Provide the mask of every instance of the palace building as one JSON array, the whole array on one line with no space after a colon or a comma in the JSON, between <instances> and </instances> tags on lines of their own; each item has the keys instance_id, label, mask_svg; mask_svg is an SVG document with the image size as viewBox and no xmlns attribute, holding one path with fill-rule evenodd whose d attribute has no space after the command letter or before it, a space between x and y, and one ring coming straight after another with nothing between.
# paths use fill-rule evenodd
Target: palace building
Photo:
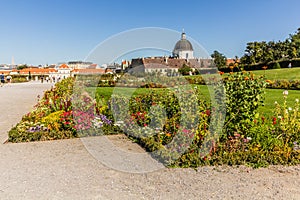
<instances>
[{"instance_id":1,"label":"palace building","mask_svg":"<svg viewBox=\"0 0 300 200\"><path fill-rule=\"evenodd\" d=\"M194 51L191 41L187 40L185 32L182 32L180 40L176 42L171 56L156 57L138 58L132 59L131 66L129 66L127 71L142 73L160 73L161 75L172 76L179 76L179 69L184 66L187 66L191 68L190 74L195 73L197 69L209 69L210 66L212 66L212 59L202 58L194 58Z\"/></svg>"}]
</instances>

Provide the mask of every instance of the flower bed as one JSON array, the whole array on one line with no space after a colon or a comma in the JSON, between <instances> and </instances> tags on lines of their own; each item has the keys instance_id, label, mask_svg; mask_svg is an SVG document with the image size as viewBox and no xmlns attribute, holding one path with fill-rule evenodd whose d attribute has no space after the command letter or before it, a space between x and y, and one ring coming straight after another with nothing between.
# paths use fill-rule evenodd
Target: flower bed
<instances>
[{"instance_id":1,"label":"flower bed","mask_svg":"<svg viewBox=\"0 0 300 200\"><path fill-rule=\"evenodd\" d=\"M22 120L8 132L9 137L8 142L22 142L42 140L48 140L72 138L76 137L92 135L99 135L108 133L113 133L118 131L117 127L111 125L112 121L99 111L100 110L93 98L86 93L77 96L74 93L74 78L69 78L63 80L55 85L53 88L45 92L44 96L39 100L32 111L22 117ZM80 107L76 106L78 102L82 105ZM98 127L102 127L101 131Z\"/></svg>"},{"instance_id":2,"label":"flower bed","mask_svg":"<svg viewBox=\"0 0 300 200\"><path fill-rule=\"evenodd\" d=\"M245 164L255 167L266 166L270 164L298 164L300 160L300 123L299 100L295 98L295 106L287 107L286 101L288 97L288 91L283 92L283 104L274 104L273 117L263 117L257 111L258 106L263 103L264 88L268 85L263 77L254 77L251 73L242 72L227 75L222 81L217 81L212 85L216 95L225 92L225 99L216 97L216 101L209 104L200 97L197 88L189 88L184 85L162 92L149 89L149 93L141 95L135 95L129 98L125 96L114 94L109 101L97 101L83 90L80 84L74 87L74 79L68 78L57 84L50 90L46 92L35 107L33 111L25 115L19 123L9 131L9 142L17 142L60 139L119 133L123 133L144 147L154 157L168 166L191 167L196 167L200 165L211 165L226 164L230 165ZM224 118L225 122L217 138L215 135L218 131L215 127L215 117ZM202 147L207 138L210 142L208 154L203 155ZM215 106L224 100L226 107L226 112L217 106Z\"/></svg>"}]
</instances>

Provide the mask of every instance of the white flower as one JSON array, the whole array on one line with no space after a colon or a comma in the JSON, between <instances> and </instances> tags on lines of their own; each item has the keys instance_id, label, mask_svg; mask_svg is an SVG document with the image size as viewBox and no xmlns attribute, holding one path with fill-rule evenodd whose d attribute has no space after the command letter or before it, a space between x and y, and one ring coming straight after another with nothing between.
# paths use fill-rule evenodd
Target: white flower
<instances>
[{"instance_id":1,"label":"white flower","mask_svg":"<svg viewBox=\"0 0 300 200\"><path fill-rule=\"evenodd\" d=\"M299 99L294 100L298 103L299 101Z\"/></svg>"},{"instance_id":2,"label":"white flower","mask_svg":"<svg viewBox=\"0 0 300 200\"><path fill-rule=\"evenodd\" d=\"M279 116L277 117L280 119L283 117Z\"/></svg>"},{"instance_id":3,"label":"white flower","mask_svg":"<svg viewBox=\"0 0 300 200\"><path fill-rule=\"evenodd\" d=\"M289 109L287 110L292 111L292 108L290 107L287 108Z\"/></svg>"},{"instance_id":4,"label":"white flower","mask_svg":"<svg viewBox=\"0 0 300 200\"><path fill-rule=\"evenodd\" d=\"M247 141L248 139L249 141L253 139L251 137L247 137Z\"/></svg>"},{"instance_id":5,"label":"white flower","mask_svg":"<svg viewBox=\"0 0 300 200\"><path fill-rule=\"evenodd\" d=\"M275 104L278 104L277 100L276 102L275 100Z\"/></svg>"},{"instance_id":6,"label":"white flower","mask_svg":"<svg viewBox=\"0 0 300 200\"><path fill-rule=\"evenodd\" d=\"M116 121L114 125L116 126L120 126L124 124L124 121Z\"/></svg>"},{"instance_id":7,"label":"white flower","mask_svg":"<svg viewBox=\"0 0 300 200\"><path fill-rule=\"evenodd\" d=\"M283 95L288 95L288 90L284 90L286 91L283 91Z\"/></svg>"}]
</instances>

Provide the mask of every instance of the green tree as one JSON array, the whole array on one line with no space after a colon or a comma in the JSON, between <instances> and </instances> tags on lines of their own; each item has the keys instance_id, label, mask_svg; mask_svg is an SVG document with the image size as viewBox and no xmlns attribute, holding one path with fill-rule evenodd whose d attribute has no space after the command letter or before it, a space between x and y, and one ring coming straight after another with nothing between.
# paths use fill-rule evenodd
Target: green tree
<instances>
[{"instance_id":1,"label":"green tree","mask_svg":"<svg viewBox=\"0 0 300 200\"><path fill-rule=\"evenodd\" d=\"M29 67L25 64L23 65L21 65L17 67L17 70L21 70Z\"/></svg>"},{"instance_id":2,"label":"green tree","mask_svg":"<svg viewBox=\"0 0 300 200\"><path fill-rule=\"evenodd\" d=\"M211 56L213 58L214 62L218 69L226 68L226 64L227 60L226 56L219 52L215 50Z\"/></svg>"},{"instance_id":3,"label":"green tree","mask_svg":"<svg viewBox=\"0 0 300 200\"><path fill-rule=\"evenodd\" d=\"M248 65L259 64L265 64L269 63L273 61L288 60L294 59L300 57L300 27L295 34L291 34L290 37L283 41L279 41L277 42L273 41L267 42L266 41L258 42L256 41L247 43L246 50L245 48L245 53L241 58L241 63L244 64Z\"/></svg>"},{"instance_id":4,"label":"green tree","mask_svg":"<svg viewBox=\"0 0 300 200\"><path fill-rule=\"evenodd\" d=\"M298 57L299 59L300 55L300 28L298 28L297 32L295 34L291 35L290 36L290 40L291 46L290 44L292 51L291 49L291 53L293 57Z\"/></svg>"},{"instance_id":5,"label":"green tree","mask_svg":"<svg viewBox=\"0 0 300 200\"><path fill-rule=\"evenodd\" d=\"M189 72L193 70L187 65L185 64L184 63L182 67L178 69L179 70L177 71L183 75L189 75Z\"/></svg>"},{"instance_id":6,"label":"green tree","mask_svg":"<svg viewBox=\"0 0 300 200\"><path fill-rule=\"evenodd\" d=\"M276 62L273 67L273 69L280 69L281 67L279 63L277 62Z\"/></svg>"}]
</instances>

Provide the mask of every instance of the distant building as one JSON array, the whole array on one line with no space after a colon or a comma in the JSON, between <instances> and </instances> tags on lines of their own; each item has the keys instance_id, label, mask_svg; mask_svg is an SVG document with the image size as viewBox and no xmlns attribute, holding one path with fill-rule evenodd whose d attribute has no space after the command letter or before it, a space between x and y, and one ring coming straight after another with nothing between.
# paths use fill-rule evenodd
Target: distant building
<instances>
[{"instance_id":1,"label":"distant building","mask_svg":"<svg viewBox=\"0 0 300 200\"><path fill-rule=\"evenodd\" d=\"M181 59L192 59L194 58L193 53L193 47L190 41L186 39L186 34L184 32L181 34L181 38L176 44L173 51L173 57Z\"/></svg>"},{"instance_id":2,"label":"distant building","mask_svg":"<svg viewBox=\"0 0 300 200\"><path fill-rule=\"evenodd\" d=\"M179 69L185 65L190 67L192 71L191 74L197 70L211 70L213 64L212 59L202 58L194 58L193 53L193 47L191 43L187 40L184 31L181 35L181 39L175 44L173 52L171 57L156 57L138 58L132 59L131 64L126 71L130 72L141 73L158 73L162 75L171 76L179 76Z\"/></svg>"},{"instance_id":3,"label":"distant building","mask_svg":"<svg viewBox=\"0 0 300 200\"><path fill-rule=\"evenodd\" d=\"M89 67L93 64L92 62L76 61L71 61L66 64L72 69L84 69L91 68Z\"/></svg>"},{"instance_id":4,"label":"distant building","mask_svg":"<svg viewBox=\"0 0 300 200\"><path fill-rule=\"evenodd\" d=\"M11 70L0 70L0 74L4 73L2 74L6 75L9 75L11 72Z\"/></svg>"},{"instance_id":5,"label":"distant building","mask_svg":"<svg viewBox=\"0 0 300 200\"><path fill-rule=\"evenodd\" d=\"M235 64L240 62L240 60L235 58L234 59L232 58L227 58L226 63L226 65L227 67L232 66Z\"/></svg>"}]
</instances>

